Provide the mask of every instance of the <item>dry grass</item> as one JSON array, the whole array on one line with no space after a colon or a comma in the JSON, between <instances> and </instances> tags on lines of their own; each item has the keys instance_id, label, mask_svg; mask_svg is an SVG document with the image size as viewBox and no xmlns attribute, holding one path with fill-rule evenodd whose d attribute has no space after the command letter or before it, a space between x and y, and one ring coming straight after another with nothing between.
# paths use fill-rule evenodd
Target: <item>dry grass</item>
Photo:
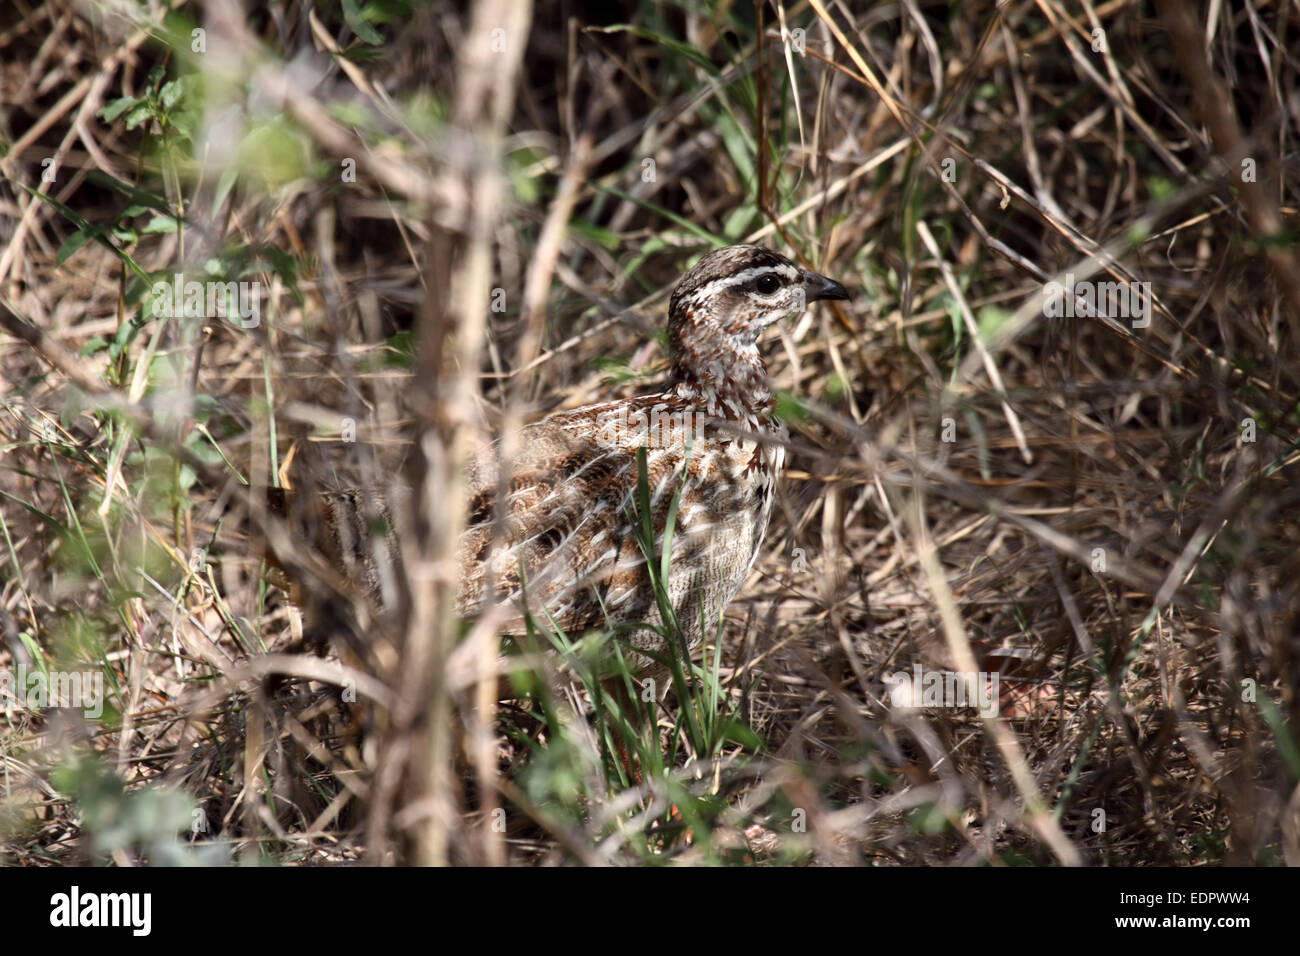
<instances>
[{"instance_id":1,"label":"dry grass","mask_svg":"<svg viewBox=\"0 0 1300 956\"><path fill-rule=\"evenodd\" d=\"M108 698L102 718L0 698L0 861L550 862L1300 864L1300 453L1300 265L1297 261L1298 16L1290 3L1184 4L1056 2L854 5L578 5L570 22L517 3L363 5L370 27L329 4L290 3L247 24L230 2L173 3L166 29L121 5L22 4L0 23L0 449L0 667L102 673ZM763 552L696 684L720 699L671 693L657 734L641 740L618 718L580 717L593 687L498 706L477 666L497 651L490 619L466 631L450 614L460 463L475 441L547 411L647 389L665 373L661 328L668 289L694 254L730 241L759 241L799 256L855 293L792 321L766 348L792 434L788 473ZM329 569L261 504L291 448L293 486L415 488L398 512L408 566L399 611L382 617L334 592ZM211 262L222 277L261 283L260 324L151 316L145 284ZM889 675L919 667L998 674L997 712L894 706ZM1149 325L1112 315L1048 316L1043 284L1065 278L1150 284ZM255 541L278 540L304 584L305 626L263 576ZM631 779L611 753L621 734L641 768ZM99 110L120 97L145 98L107 119Z\"/></svg>"}]
</instances>

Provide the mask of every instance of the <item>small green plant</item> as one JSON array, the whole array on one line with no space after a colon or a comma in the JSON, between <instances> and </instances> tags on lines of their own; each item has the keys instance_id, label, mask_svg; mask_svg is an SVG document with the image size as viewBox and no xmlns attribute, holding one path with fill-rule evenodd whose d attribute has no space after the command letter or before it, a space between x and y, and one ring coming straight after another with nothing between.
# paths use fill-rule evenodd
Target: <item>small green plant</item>
<instances>
[{"instance_id":1,"label":"small green plant","mask_svg":"<svg viewBox=\"0 0 1300 956\"><path fill-rule=\"evenodd\" d=\"M51 773L51 779L57 791L73 803L87 835L85 851L92 863L124 862L136 856L158 866L217 865L227 862L228 848L218 844L191 844L190 839L208 833L206 816L191 796L179 790L148 786L128 790L122 778L110 770L95 756L78 752Z\"/></svg>"},{"instance_id":2,"label":"small green plant","mask_svg":"<svg viewBox=\"0 0 1300 956\"><path fill-rule=\"evenodd\" d=\"M690 644L669 597L672 545L682 490L679 484L667 506L662 528L655 527L644 448L637 452L638 485L628 509L659 612L659 623L615 624L583 635L570 635L552 618L525 617L524 649L534 650L544 641L579 682L592 707L591 731L598 749L593 753L542 679L525 681L540 709L544 744L510 720L505 721L506 734L531 751L522 775L524 792L536 801L567 806L571 815L637 787L649 797L626 810L625 817L638 819L647 838L646 852L660 853L670 838L689 831L693 838L705 836L715 826L724 807L706 774L702 778L698 770L713 763L729 744L749 752L761 751L761 741L734 711L721 682L720 622L697 621L703 639L714 636L714 654L702 665L692 662ZM636 650L637 657L651 659L666 670L674 693L670 703L663 701L653 681L640 680L625 638L639 630L656 631L666 652ZM602 779L604 792L592 790L593 781Z\"/></svg>"}]
</instances>

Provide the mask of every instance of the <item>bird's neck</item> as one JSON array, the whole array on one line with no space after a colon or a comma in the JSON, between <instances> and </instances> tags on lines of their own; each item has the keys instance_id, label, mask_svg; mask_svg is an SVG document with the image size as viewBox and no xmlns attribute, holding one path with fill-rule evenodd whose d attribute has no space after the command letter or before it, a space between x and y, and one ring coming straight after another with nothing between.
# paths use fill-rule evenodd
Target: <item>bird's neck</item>
<instances>
[{"instance_id":1,"label":"bird's neck","mask_svg":"<svg viewBox=\"0 0 1300 956\"><path fill-rule=\"evenodd\" d=\"M710 416L731 421L747 420L763 424L769 423L774 403L764 362L755 343L738 344L731 335L696 326L689 336L676 337L671 343L673 357L668 389L678 397L697 405Z\"/></svg>"}]
</instances>

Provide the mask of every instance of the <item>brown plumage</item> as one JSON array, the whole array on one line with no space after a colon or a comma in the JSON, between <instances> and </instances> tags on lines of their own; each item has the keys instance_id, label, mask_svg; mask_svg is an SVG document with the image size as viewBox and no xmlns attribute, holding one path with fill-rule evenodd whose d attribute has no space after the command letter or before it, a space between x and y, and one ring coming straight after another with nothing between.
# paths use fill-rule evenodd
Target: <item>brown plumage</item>
<instances>
[{"instance_id":1,"label":"brown plumage","mask_svg":"<svg viewBox=\"0 0 1300 956\"><path fill-rule=\"evenodd\" d=\"M526 426L503 484L496 446L484 449L469 468L468 526L458 545L462 572L457 609L470 617L497 600L514 609L501 633L522 633L525 609L572 634L607 625L644 624L621 635L633 650L665 651L661 616L633 526L638 477L637 450L645 446L656 554L661 554L670 505L679 490L667 592L675 615L692 648L712 629L751 569L765 533L784 456L784 429L772 416L773 400L757 341L764 328L816 300L848 298L845 288L764 248L744 245L719 249L704 256L676 285L669 304L670 377L661 392L557 413ZM381 576L368 546L371 518L358 491L322 494L336 565L372 596L379 593ZM651 658L634 653L633 663L642 673L653 668ZM504 508L498 508L497 496L505 488ZM374 515L388 520L381 504Z\"/></svg>"}]
</instances>

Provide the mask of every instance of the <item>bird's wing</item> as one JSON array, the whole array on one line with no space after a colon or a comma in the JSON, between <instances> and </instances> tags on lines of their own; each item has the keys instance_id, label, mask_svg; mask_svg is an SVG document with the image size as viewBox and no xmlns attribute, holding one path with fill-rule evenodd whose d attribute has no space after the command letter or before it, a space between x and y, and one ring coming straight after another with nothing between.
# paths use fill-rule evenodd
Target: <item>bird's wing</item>
<instances>
[{"instance_id":1,"label":"bird's wing","mask_svg":"<svg viewBox=\"0 0 1300 956\"><path fill-rule=\"evenodd\" d=\"M637 483L636 449L648 444L647 469L656 537L661 536L668 504L680 476L685 430L678 434L650 434L645 430L654 423L653 412L672 425L673 399L649 396L556 414L521 430L520 452L511 462L501 463L499 446L493 444L477 457L469 472L469 524L460 541L461 578L459 603L462 614L475 615L492 602L513 604L517 615L501 628L506 633L522 631L525 606L544 622L543 609L563 630L574 632L604 624L606 607L619 606L621 621L649 609L649 591L642 554L631 522ZM498 498L505 495L498 528ZM629 591L643 600L629 602Z\"/></svg>"}]
</instances>

